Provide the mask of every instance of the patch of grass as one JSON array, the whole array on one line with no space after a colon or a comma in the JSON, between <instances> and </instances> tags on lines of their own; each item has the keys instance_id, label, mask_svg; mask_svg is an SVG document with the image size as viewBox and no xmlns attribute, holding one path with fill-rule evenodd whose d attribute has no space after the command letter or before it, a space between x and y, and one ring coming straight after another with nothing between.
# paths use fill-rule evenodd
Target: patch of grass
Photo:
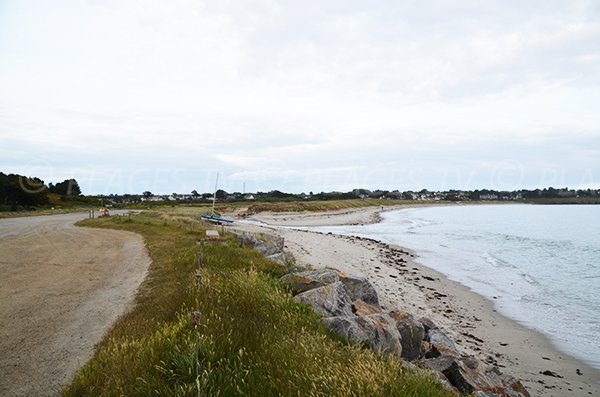
<instances>
[{"instance_id":1,"label":"patch of grass","mask_svg":"<svg viewBox=\"0 0 600 397\"><path fill-rule=\"evenodd\" d=\"M403 200L387 200L365 199L358 199L352 200L348 200L314 201L272 202L274 203L258 203L248 206L246 213L251 214L268 211L273 212L292 212L315 211L330 211L348 209L352 209L368 207L418 204L423 202L419 201Z\"/></svg>"},{"instance_id":2,"label":"patch of grass","mask_svg":"<svg viewBox=\"0 0 600 397\"><path fill-rule=\"evenodd\" d=\"M204 229L162 213L154 213L83 221L81 225L134 231L144 237L153 263L137 297L135 308L120 319L99 346L92 360L79 371L71 385L63 392L63 396L242 396L445 396L450 395L431 379L406 371L398 361L340 341L328 335L319 317L311 310L294 302L290 294L279 286L276 280L282 273L280 267L249 248L243 248L229 235L223 243L201 246L195 242L204 235ZM205 253L200 285L195 285L196 255L201 249ZM197 329L192 328L191 313L196 310L203 314Z\"/></svg>"}]
</instances>

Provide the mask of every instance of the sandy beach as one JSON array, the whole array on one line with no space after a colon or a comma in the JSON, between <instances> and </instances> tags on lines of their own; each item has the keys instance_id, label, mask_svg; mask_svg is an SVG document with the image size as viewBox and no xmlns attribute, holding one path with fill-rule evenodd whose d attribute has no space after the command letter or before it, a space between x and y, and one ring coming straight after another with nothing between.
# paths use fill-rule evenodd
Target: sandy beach
<instances>
[{"instance_id":1,"label":"sandy beach","mask_svg":"<svg viewBox=\"0 0 600 397\"><path fill-rule=\"evenodd\" d=\"M323 213L261 213L250 217L257 223L247 224L237 222L235 227L245 231L268 232L284 238L286 248L298 261L316 267L333 267L346 272L364 275L371 281L377 290L383 305L388 309L397 308L405 309L418 317L429 317L452 337L465 355L474 355L482 361L499 366L502 371L520 378L532 396L581 396L600 395L600 372L586 364L557 350L543 334L527 328L495 311L493 303L441 274L419 263L418 254L407 248L388 245L372 240L295 230L288 227L326 226L369 223L378 221L381 207L356 210L347 210ZM563 378L553 377L540 373L549 370ZM407 207L391 207L384 210L392 210Z\"/></svg>"}]
</instances>

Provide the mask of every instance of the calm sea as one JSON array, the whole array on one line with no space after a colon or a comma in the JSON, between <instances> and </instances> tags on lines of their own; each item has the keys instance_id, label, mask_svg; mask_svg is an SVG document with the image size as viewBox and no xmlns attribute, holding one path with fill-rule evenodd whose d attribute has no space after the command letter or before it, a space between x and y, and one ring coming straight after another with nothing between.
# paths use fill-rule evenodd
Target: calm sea
<instances>
[{"instance_id":1,"label":"calm sea","mask_svg":"<svg viewBox=\"0 0 600 397\"><path fill-rule=\"evenodd\" d=\"M382 223L364 226L327 227L319 229L341 234L358 235L408 247L417 251L421 263L438 271L492 300L499 311L527 326L546 334L560 350L567 352L600 369L600 206L463 205L457 206L418 208L384 213Z\"/></svg>"}]
</instances>

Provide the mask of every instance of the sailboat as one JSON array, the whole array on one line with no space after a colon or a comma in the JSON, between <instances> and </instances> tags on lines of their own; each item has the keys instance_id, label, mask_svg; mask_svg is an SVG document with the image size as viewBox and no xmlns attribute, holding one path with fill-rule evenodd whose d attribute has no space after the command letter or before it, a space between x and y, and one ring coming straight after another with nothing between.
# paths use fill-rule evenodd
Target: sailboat
<instances>
[{"instance_id":1,"label":"sailboat","mask_svg":"<svg viewBox=\"0 0 600 397\"><path fill-rule=\"evenodd\" d=\"M233 220L223 218L215 216L215 211L216 193L218 184L218 180L219 174L217 173L216 181L213 196L212 208L211 215L205 215L201 217L204 220L218 224L230 224L234 222Z\"/></svg>"}]
</instances>

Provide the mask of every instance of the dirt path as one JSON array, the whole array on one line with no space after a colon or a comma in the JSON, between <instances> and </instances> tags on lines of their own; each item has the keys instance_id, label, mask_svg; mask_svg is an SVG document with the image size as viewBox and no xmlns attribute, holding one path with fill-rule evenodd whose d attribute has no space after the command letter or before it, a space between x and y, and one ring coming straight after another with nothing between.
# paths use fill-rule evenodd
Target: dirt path
<instances>
[{"instance_id":1,"label":"dirt path","mask_svg":"<svg viewBox=\"0 0 600 397\"><path fill-rule=\"evenodd\" d=\"M94 346L110 326L132 302L136 289L145 277L150 262L141 237L129 232L74 227L73 223L86 217L85 213L0 220L0 396L45 396L54 395L71 380L74 374L92 355Z\"/></svg>"}]
</instances>

